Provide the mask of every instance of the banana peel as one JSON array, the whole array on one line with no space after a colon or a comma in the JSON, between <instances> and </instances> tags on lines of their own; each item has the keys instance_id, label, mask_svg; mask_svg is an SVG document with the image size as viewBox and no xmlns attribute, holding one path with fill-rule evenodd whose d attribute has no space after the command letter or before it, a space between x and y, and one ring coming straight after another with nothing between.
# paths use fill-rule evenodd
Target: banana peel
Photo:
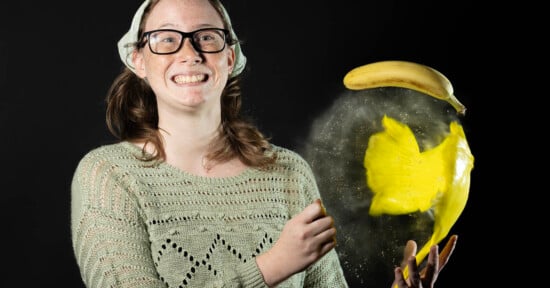
<instances>
[{"instance_id":1,"label":"banana peel","mask_svg":"<svg viewBox=\"0 0 550 288\"><path fill-rule=\"evenodd\" d=\"M465 115L466 107L455 97L453 85L446 76L432 67L414 62L397 60L385 60L371 63L357 67L351 70L345 75L343 80L345 87L351 90L360 90L381 87L391 86L412 89L448 102L456 109L459 114Z\"/></svg>"}]
</instances>

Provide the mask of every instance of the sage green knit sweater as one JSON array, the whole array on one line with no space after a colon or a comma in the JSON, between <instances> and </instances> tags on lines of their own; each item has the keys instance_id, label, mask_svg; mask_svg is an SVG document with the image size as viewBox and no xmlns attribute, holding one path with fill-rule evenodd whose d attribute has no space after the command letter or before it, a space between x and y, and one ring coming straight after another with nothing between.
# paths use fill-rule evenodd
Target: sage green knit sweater
<instances>
[{"instance_id":1,"label":"sage green knit sweater","mask_svg":"<svg viewBox=\"0 0 550 288\"><path fill-rule=\"evenodd\" d=\"M163 162L151 165L136 158L142 151L128 141L96 148L83 157L75 172L72 184L72 211L71 220L73 249L83 280L87 287L202 287L266 287L254 257L271 248L278 238L283 227L288 220L320 196L313 174L309 166L298 154L278 146L273 146L278 155L277 163L265 171L249 168L237 176L224 178L211 178L194 176ZM277 287L347 287L337 254L334 249L303 272L295 275Z\"/></svg>"}]
</instances>

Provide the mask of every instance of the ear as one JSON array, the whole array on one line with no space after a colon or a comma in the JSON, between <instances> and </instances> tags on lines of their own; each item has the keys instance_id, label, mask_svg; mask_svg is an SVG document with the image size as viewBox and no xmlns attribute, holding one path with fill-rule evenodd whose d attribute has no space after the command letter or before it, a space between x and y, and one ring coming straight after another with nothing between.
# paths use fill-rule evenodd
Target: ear
<instances>
[{"instance_id":1,"label":"ear","mask_svg":"<svg viewBox=\"0 0 550 288\"><path fill-rule=\"evenodd\" d=\"M141 78L145 78L146 76L145 66L143 57L143 53L140 53L135 50L132 53L132 61L134 66L135 74Z\"/></svg>"},{"instance_id":2,"label":"ear","mask_svg":"<svg viewBox=\"0 0 550 288\"><path fill-rule=\"evenodd\" d=\"M228 50L228 71L229 73L227 74L231 74L234 68L236 57L235 51L234 48L232 48Z\"/></svg>"}]
</instances>

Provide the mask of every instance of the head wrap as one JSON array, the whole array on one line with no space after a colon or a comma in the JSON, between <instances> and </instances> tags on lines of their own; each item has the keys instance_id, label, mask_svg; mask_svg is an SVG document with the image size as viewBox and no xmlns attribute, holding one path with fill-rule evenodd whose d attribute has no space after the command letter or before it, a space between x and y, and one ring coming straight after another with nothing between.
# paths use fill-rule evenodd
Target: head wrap
<instances>
[{"instance_id":1,"label":"head wrap","mask_svg":"<svg viewBox=\"0 0 550 288\"><path fill-rule=\"evenodd\" d=\"M124 34L118 42L118 52L123 63L131 70L135 73L135 70L132 64L132 53L134 49L134 45L138 40L138 33L144 11L149 4L151 0L145 0L138 9L133 17L129 31ZM231 77L239 75L244 70L246 63L246 58L243 53L238 39L232 27L229 15L224 7L220 3L222 10L224 19L229 25L231 37L238 42L232 46L234 46L235 54L235 60L234 67L231 74Z\"/></svg>"}]
</instances>

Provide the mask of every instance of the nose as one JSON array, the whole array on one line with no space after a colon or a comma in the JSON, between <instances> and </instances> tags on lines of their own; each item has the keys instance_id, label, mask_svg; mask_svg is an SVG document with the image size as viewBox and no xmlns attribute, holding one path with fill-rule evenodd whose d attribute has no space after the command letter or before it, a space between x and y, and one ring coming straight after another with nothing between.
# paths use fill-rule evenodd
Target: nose
<instances>
[{"instance_id":1,"label":"nose","mask_svg":"<svg viewBox=\"0 0 550 288\"><path fill-rule=\"evenodd\" d=\"M178 57L182 57L182 61L187 62L199 63L203 60L202 59L201 53L196 50L193 46L191 42L191 39L187 38L185 38L181 41L183 41L182 46L178 52L177 53Z\"/></svg>"}]
</instances>

